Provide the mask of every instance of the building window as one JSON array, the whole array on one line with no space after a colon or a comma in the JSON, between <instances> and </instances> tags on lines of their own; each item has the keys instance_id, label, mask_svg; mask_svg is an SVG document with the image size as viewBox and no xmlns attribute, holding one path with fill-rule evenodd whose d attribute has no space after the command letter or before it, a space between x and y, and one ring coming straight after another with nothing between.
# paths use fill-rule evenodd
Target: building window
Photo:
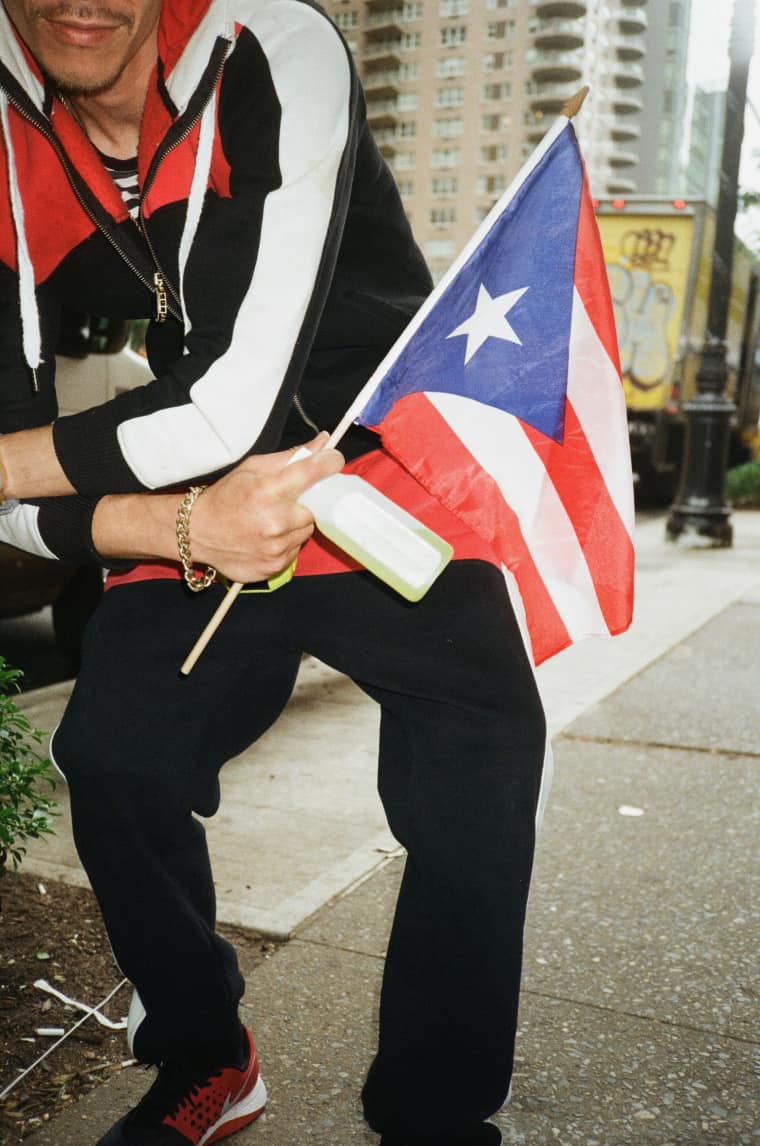
<instances>
[{"instance_id":1,"label":"building window","mask_svg":"<svg viewBox=\"0 0 760 1146\"><path fill-rule=\"evenodd\" d=\"M458 186L458 179L454 176L433 177L431 184L431 189L433 197L442 198L451 197L457 194Z\"/></svg>"},{"instance_id":2,"label":"building window","mask_svg":"<svg viewBox=\"0 0 760 1146\"><path fill-rule=\"evenodd\" d=\"M334 20L338 28L345 31L358 25L358 10L337 12L334 16Z\"/></svg>"},{"instance_id":3,"label":"building window","mask_svg":"<svg viewBox=\"0 0 760 1146\"><path fill-rule=\"evenodd\" d=\"M507 8L513 8L517 7L517 0L486 0L486 6L487 10L493 10ZM534 4L537 0L533 0Z\"/></svg>"},{"instance_id":4,"label":"building window","mask_svg":"<svg viewBox=\"0 0 760 1146\"><path fill-rule=\"evenodd\" d=\"M431 239L426 246L426 254L432 258L445 258L453 256L455 249L454 239Z\"/></svg>"},{"instance_id":5,"label":"building window","mask_svg":"<svg viewBox=\"0 0 760 1146\"><path fill-rule=\"evenodd\" d=\"M442 78L460 76L465 73L466 65L466 61L464 57L458 56L447 56L437 61L436 66L436 73L437 77Z\"/></svg>"},{"instance_id":6,"label":"building window","mask_svg":"<svg viewBox=\"0 0 760 1146\"><path fill-rule=\"evenodd\" d=\"M416 110L418 106L418 97L416 92L410 92L408 93L402 93L398 95L396 105L399 110L407 111L410 110Z\"/></svg>"},{"instance_id":7,"label":"building window","mask_svg":"<svg viewBox=\"0 0 760 1146\"><path fill-rule=\"evenodd\" d=\"M439 13L441 17L455 17L465 15L469 12L470 7L469 0L440 0L439 7Z\"/></svg>"},{"instance_id":8,"label":"building window","mask_svg":"<svg viewBox=\"0 0 760 1146\"><path fill-rule=\"evenodd\" d=\"M482 89L482 99L485 101L495 101L509 99L511 95L511 85L508 81L503 83L492 83L484 85Z\"/></svg>"},{"instance_id":9,"label":"building window","mask_svg":"<svg viewBox=\"0 0 760 1146\"><path fill-rule=\"evenodd\" d=\"M489 114L481 116L481 130L488 132L492 132L500 130L503 125L503 117L499 114Z\"/></svg>"},{"instance_id":10,"label":"building window","mask_svg":"<svg viewBox=\"0 0 760 1146\"><path fill-rule=\"evenodd\" d=\"M457 148L442 148L440 149L434 149L432 153L432 166L439 168L458 166L461 158L461 151Z\"/></svg>"},{"instance_id":11,"label":"building window","mask_svg":"<svg viewBox=\"0 0 760 1146\"><path fill-rule=\"evenodd\" d=\"M415 50L421 46L421 32L405 33L401 38L399 45L401 51Z\"/></svg>"},{"instance_id":12,"label":"building window","mask_svg":"<svg viewBox=\"0 0 760 1146\"><path fill-rule=\"evenodd\" d=\"M395 157L393 164L394 170L407 170L415 168L415 152L398 152Z\"/></svg>"},{"instance_id":13,"label":"building window","mask_svg":"<svg viewBox=\"0 0 760 1146\"><path fill-rule=\"evenodd\" d=\"M464 102L465 93L463 88L452 88L437 89L435 103L436 107L453 107L462 106Z\"/></svg>"},{"instance_id":14,"label":"building window","mask_svg":"<svg viewBox=\"0 0 760 1146\"><path fill-rule=\"evenodd\" d=\"M398 75L399 80L406 81L416 80L419 76L419 63L415 61L415 62L403 63L399 66Z\"/></svg>"},{"instance_id":15,"label":"building window","mask_svg":"<svg viewBox=\"0 0 760 1146\"><path fill-rule=\"evenodd\" d=\"M421 2L405 3L402 10L402 20L405 22L413 21L422 18L423 14L423 5Z\"/></svg>"},{"instance_id":16,"label":"building window","mask_svg":"<svg viewBox=\"0 0 760 1146\"><path fill-rule=\"evenodd\" d=\"M498 144L494 145L484 146L480 148L480 161L485 163L498 162L502 162L506 160L508 152L507 144Z\"/></svg>"},{"instance_id":17,"label":"building window","mask_svg":"<svg viewBox=\"0 0 760 1146\"><path fill-rule=\"evenodd\" d=\"M454 207L447 207L445 208L435 208L430 211L430 222L436 226L449 226L456 221L456 211Z\"/></svg>"},{"instance_id":18,"label":"building window","mask_svg":"<svg viewBox=\"0 0 760 1146\"><path fill-rule=\"evenodd\" d=\"M494 176L480 176L477 181L476 186L477 193L480 195L498 195L503 193L506 188L506 178L502 175L496 175Z\"/></svg>"},{"instance_id":19,"label":"building window","mask_svg":"<svg viewBox=\"0 0 760 1146\"><path fill-rule=\"evenodd\" d=\"M433 136L437 138L452 138L461 136L464 132L464 121L460 118L455 119L439 120L433 121Z\"/></svg>"},{"instance_id":20,"label":"building window","mask_svg":"<svg viewBox=\"0 0 760 1146\"><path fill-rule=\"evenodd\" d=\"M463 44L466 40L466 26L453 26L440 29L440 42L442 46L457 46Z\"/></svg>"},{"instance_id":21,"label":"building window","mask_svg":"<svg viewBox=\"0 0 760 1146\"><path fill-rule=\"evenodd\" d=\"M411 138L416 136L417 132L417 122L413 120L411 121L402 121L398 127L398 135L403 138Z\"/></svg>"},{"instance_id":22,"label":"building window","mask_svg":"<svg viewBox=\"0 0 760 1146\"><path fill-rule=\"evenodd\" d=\"M484 56L484 69L488 71L508 69L512 67L513 63L513 52L499 52L497 53L491 53Z\"/></svg>"},{"instance_id":23,"label":"building window","mask_svg":"<svg viewBox=\"0 0 760 1146\"><path fill-rule=\"evenodd\" d=\"M486 29L486 37L489 39L497 39L512 38L515 33L515 29L516 25L514 20L502 21L487 24Z\"/></svg>"},{"instance_id":24,"label":"building window","mask_svg":"<svg viewBox=\"0 0 760 1146\"><path fill-rule=\"evenodd\" d=\"M397 185L399 192L402 197L409 197L413 195L414 191L414 185L412 179L402 179L397 181Z\"/></svg>"}]
</instances>

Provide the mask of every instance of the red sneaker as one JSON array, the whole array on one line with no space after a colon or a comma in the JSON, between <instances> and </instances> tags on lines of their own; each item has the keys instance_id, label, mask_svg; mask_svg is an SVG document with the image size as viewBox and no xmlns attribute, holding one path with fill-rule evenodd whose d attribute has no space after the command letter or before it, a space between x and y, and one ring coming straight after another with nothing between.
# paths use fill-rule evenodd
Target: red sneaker
<instances>
[{"instance_id":1,"label":"red sneaker","mask_svg":"<svg viewBox=\"0 0 760 1146\"><path fill-rule=\"evenodd\" d=\"M245 1030L246 1050L243 1064L223 1067L200 1078L172 1064L161 1066L154 1084L136 1107L116 1123L100 1141L97 1146L209 1146L231 1135L253 1121L263 1112L267 1098L265 1085L260 1075L257 1054L250 1032Z\"/></svg>"}]
</instances>

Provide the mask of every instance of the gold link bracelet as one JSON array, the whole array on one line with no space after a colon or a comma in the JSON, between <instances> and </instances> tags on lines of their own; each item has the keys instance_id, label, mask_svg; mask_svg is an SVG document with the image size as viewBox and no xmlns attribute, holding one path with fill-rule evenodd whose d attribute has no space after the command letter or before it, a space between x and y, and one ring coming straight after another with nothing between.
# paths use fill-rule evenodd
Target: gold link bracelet
<instances>
[{"instance_id":1,"label":"gold link bracelet","mask_svg":"<svg viewBox=\"0 0 760 1146\"><path fill-rule=\"evenodd\" d=\"M194 592L198 592L209 587L215 581L217 574L216 568L208 566L203 574L195 570L191 554L189 532L191 511L197 499L207 486L192 486L183 497L178 507L176 519L176 534L178 550L184 573L184 579L188 587Z\"/></svg>"}]
</instances>

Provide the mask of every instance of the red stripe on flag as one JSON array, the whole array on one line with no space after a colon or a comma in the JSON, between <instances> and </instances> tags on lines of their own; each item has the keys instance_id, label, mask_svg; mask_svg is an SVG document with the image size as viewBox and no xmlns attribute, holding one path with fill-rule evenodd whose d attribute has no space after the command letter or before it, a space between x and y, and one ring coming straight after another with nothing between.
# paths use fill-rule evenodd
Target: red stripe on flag
<instances>
[{"instance_id":1,"label":"red stripe on flag","mask_svg":"<svg viewBox=\"0 0 760 1146\"><path fill-rule=\"evenodd\" d=\"M559 444L526 424L521 423L528 439L542 461L573 526L590 572L600 606L611 636L624 631L629 627L633 590L634 551L632 541L615 505L589 446L582 426L569 400L566 405L564 442Z\"/></svg>"},{"instance_id":2,"label":"red stripe on flag","mask_svg":"<svg viewBox=\"0 0 760 1146\"><path fill-rule=\"evenodd\" d=\"M536 566L521 530L517 516L507 503L497 483L481 466L424 394L414 394L398 400L379 427L384 447L436 498L492 547L500 562L512 572L518 584L527 618L534 660L537 665L573 643L567 629Z\"/></svg>"},{"instance_id":3,"label":"red stripe on flag","mask_svg":"<svg viewBox=\"0 0 760 1146\"><path fill-rule=\"evenodd\" d=\"M581 197L576 244L576 257L574 277L575 284L590 320L600 340L620 377L621 371L613 307L600 235L585 175Z\"/></svg>"}]
</instances>

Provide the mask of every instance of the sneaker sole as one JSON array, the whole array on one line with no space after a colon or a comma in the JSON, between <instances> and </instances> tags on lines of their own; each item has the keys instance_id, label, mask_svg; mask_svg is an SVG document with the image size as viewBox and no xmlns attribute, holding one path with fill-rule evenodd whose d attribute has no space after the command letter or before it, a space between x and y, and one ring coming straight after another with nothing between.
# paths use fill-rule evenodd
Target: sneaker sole
<instances>
[{"instance_id":1,"label":"sneaker sole","mask_svg":"<svg viewBox=\"0 0 760 1146\"><path fill-rule=\"evenodd\" d=\"M209 1146L231 1135L252 1122L263 1113L267 1100L267 1091L263 1080L260 1075L253 1090L238 1102L229 1107L218 1121L211 1127L207 1131L199 1141L197 1146Z\"/></svg>"}]
</instances>

